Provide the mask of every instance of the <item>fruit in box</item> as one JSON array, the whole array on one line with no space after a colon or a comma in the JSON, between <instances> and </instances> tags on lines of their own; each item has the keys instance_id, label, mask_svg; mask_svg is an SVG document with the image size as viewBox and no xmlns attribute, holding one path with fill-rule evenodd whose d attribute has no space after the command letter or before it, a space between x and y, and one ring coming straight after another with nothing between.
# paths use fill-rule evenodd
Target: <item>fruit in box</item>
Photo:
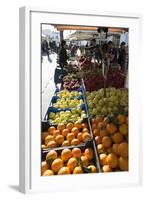
<instances>
[{"instance_id":1,"label":"fruit in box","mask_svg":"<svg viewBox=\"0 0 146 200\"><path fill-rule=\"evenodd\" d=\"M62 123L57 125L57 127L53 126L50 126L48 129L48 134L43 135L44 137L44 139L42 141L42 148L51 148L61 146L68 146L72 145L76 146L82 143L84 143L91 139L92 139L92 137L90 133L88 128L88 124L84 122L84 123L77 122L75 123L70 123L66 124L66 125ZM52 153L50 156L53 154L55 156L53 152L50 153ZM49 158L49 155L48 156Z\"/></svg>"},{"instance_id":2,"label":"fruit in box","mask_svg":"<svg viewBox=\"0 0 146 200\"><path fill-rule=\"evenodd\" d=\"M61 90L61 91L57 93L57 96L60 98L67 99L74 98L78 98L81 94L82 96L82 93L77 91L71 91L65 90Z\"/></svg>"},{"instance_id":3,"label":"fruit in box","mask_svg":"<svg viewBox=\"0 0 146 200\"><path fill-rule=\"evenodd\" d=\"M109 114L115 113L122 110L122 112L127 114L128 112L128 91L124 89L108 88L106 90L106 95L104 98L104 89L102 89L92 92L87 92L86 95L87 102L88 108L89 113L90 117L98 116L102 115L106 115L105 116ZM123 119L122 118L122 116L118 116L118 119L116 120L121 120L119 123L121 123ZM125 128L124 127L122 128L121 126L121 130Z\"/></svg>"},{"instance_id":4,"label":"fruit in box","mask_svg":"<svg viewBox=\"0 0 146 200\"><path fill-rule=\"evenodd\" d=\"M79 107L83 104L83 100L81 99L58 99L56 103L53 104L53 107L61 109L62 108L77 108L75 107L79 108L81 108Z\"/></svg>"},{"instance_id":5,"label":"fruit in box","mask_svg":"<svg viewBox=\"0 0 146 200\"><path fill-rule=\"evenodd\" d=\"M99 116L91 119L91 125L97 147L97 151L99 155L99 160L102 167L102 171L104 172L119 171L128 171L128 160L129 156L128 149L128 139L127 141L128 134L128 126L127 122L128 116L122 113L116 113L118 114L110 115L105 116L107 117ZM122 131L122 133L119 132Z\"/></svg>"},{"instance_id":6,"label":"fruit in box","mask_svg":"<svg viewBox=\"0 0 146 200\"><path fill-rule=\"evenodd\" d=\"M47 154L46 156L46 160L42 161L42 169L41 167L42 175L45 176L56 175L75 174L89 173L93 173L97 172L97 169L94 162L93 149L91 148L87 148L83 149L79 148L73 148L71 149L67 148L58 152L54 150L50 150ZM87 154L88 156L85 155ZM57 158L56 156L57 154ZM48 158L49 156L49 160Z\"/></svg>"},{"instance_id":7,"label":"fruit in box","mask_svg":"<svg viewBox=\"0 0 146 200\"><path fill-rule=\"evenodd\" d=\"M51 124L57 124L62 123L66 124L70 122L81 122L85 117L86 119L86 114L84 110L81 110L80 108L78 109L73 109L59 112L53 113L53 116L51 111L49 115L49 120Z\"/></svg>"}]
</instances>

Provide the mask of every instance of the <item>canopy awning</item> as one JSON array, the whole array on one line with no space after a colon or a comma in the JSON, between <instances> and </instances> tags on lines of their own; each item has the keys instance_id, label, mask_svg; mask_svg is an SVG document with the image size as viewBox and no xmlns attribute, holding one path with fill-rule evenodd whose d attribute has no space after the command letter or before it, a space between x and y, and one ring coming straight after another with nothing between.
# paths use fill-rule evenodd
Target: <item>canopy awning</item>
<instances>
[{"instance_id":1,"label":"canopy awning","mask_svg":"<svg viewBox=\"0 0 146 200\"><path fill-rule=\"evenodd\" d=\"M71 25L54 25L54 27L59 31L70 30L74 30L89 31L98 31L96 30L100 27L92 26L85 26ZM122 33L125 28L111 28L113 27L110 28L109 26L108 31L111 32Z\"/></svg>"}]
</instances>

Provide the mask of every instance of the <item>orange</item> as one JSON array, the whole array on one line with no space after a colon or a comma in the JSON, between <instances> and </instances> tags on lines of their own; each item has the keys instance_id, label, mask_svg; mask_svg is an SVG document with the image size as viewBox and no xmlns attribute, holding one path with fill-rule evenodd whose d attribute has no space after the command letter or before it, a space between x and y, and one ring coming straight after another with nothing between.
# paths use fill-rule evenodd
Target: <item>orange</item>
<instances>
[{"instance_id":1,"label":"orange","mask_svg":"<svg viewBox=\"0 0 146 200\"><path fill-rule=\"evenodd\" d=\"M112 172L112 168L109 167L109 165L104 165L102 168L103 172Z\"/></svg>"},{"instance_id":2,"label":"orange","mask_svg":"<svg viewBox=\"0 0 146 200\"><path fill-rule=\"evenodd\" d=\"M84 134L83 132L82 138L83 142L87 142L90 138L91 140L91 135L87 132L85 132Z\"/></svg>"},{"instance_id":3,"label":"orange","mask_svg":"<svg viewBox=\"0 0 146 200\"><path fill-rule=\"evenodd\" d=\"M111 138L108 136L104 136L102 139L102 143L105 148L109 148L111 146L112 142Z\"/></svg>"},{"instance_id":4,"label":"orange","mask_svg":"<svg viewBox=\"0 0 146 200\"><path fill-rule=\"evenodd\" d=\"M88 128L88 125L86 123L82 123L82 129L87 128Z\"/></svg>"},{"instance_id":5,"label":"orange","mask_svg":"<svg viewBox=\"0 0 146 200\"><path fill-rule=\"evenodd\" d=\"M72 153L70 149L66 148L68 149L63 149L61 153L61 159L66 162L68 159L72 157Z\"/></svg>"},{"instance_id":6,"label":"orange","mask_svg":"<svg viewBox=\"0 0 146 200\"><path fill-rule=\"evenodd\" d=\"M68 123L66 126L66 130L67 128L70 132L73 127L74 127L73 123Z\"/></svg>"},{"instance_id":7,"label":"orange","mask_svg":"<svg viewBox=\"0 0 146 200\"><path fill-rule=\"evenodd\" d=\"M88 158L85 156L81 156L81 160L84 166L87 167L89 164Z\"/></svg>"},{"instance_id":8,"label":"orange","mask_svg":"<svg viewBox=\"0 0 146 200\"><path fill-rule=\"evenodd\" d=\"M81 152L80 148L73 148L72 150L72 154L74 158L80 158L81 156Z\"/></svg>"},{"instance_id":9,"label":"orange","mask_svg":"<svg viewBox=\"0 0 146 200\"><path fill-rule=\"evenodd\" d=\"M96 119L97 124L98 123L103 121L104 117L103 119L103 116L97 116Z\"/></svg>"},{"instance_id":10,"label":"orange","mask_svg":"<svg viewBox=\"0 0 146 200\"><path fill-rule=\"evenodd\" d=\"M73 173L74 174L82 174L83 172L82 168L79 166L78 166L74 168Z\"/></svg>"},{"instance_id":11,"label":"orange","mask_svg":"<svg viewBox=\"0 0 146 200\"><path fill-rule=\"evenodd\" d=\"M122 124L126 122L126 116L122 114L119 114L117 117L119 124Z\"/></svg>"},{"instance_id":12,"label":"orange","mask_svg":"<svg viewBox=\"0 0 146 200\"><path fill-rule=\"evenodd\" d=\"M63 175L70 174L70 172L69 168L64 166L65 167L63 167L58 171L58 175Z\"/></svg>"},{"instance_id":13,"label":"orange","mask_svg":"<svg viewBox=\"0 0 146 200\"><path fill-rule=\"evenodd\" d=\"M62 123L60 123L59 125L58 123L57 130L60 130L62 133L63 129L65 129L65 125Z\"/></svg>"},{"instance_id":14,"label":"orange","mask_svg":"<svg viewBox=\"0 0 146 200\"><path fill-rule=\"evenodd\" d=\"M126 142L122 142L124 143L120 143L118 147L118 151L121 156L124 157L128 157L128 143Z\"/></svg>"},{"instance_id":15,"label":"orange","mask_svg":"<svg viewBox=\"0 0 146 200\"><path fill-rule=\"evenodd\" d=\"M85 133L85 132L89 132L88 128L83 128L82 132Z\"/></svg>"},{"instance_id":16,"label":"orange","mask_svg":"<svg viewBox=\"0 0 146 200\"><path fill-rule=\"evenodd\" d=\"M82 137L83 133L79 132L77 136L77 138L79 141L80 143L82 141Z\"/></svg>"},{"instance_id":17,"label":"orange","mask_svg":"<svg viewBox=\"0 0 146 200\"><path fill-rule=\"evenodd\" d=\"M105 129L101 129L99 134L101 137L108 136L108 134L106 130Z\"/></svg>"},{"instance_id":18,"label":"orange","mask_svg":"<svg viewBox=\"0 0 146 200\"><path fill-rule=\"evenodd\" d=\"M112 140L113 142L118 144L122 142L123 140L123 135L122 135L118 132L114 133L112 136Z\"/></svg>"},{"instance_id":19,"label":"orange","mask_svg":"<svg viewBox=\"0 0 146 200\"><path fill-rule=\"evenodd\" d=\"M78 122L75 122L74 125L74 127L78 128L79 131L82 127L82 124Z\"/></svg>"},{"instance_id":20,"label":"orange","mask_svg":"<svg viewBox=\"0 0 146 200\"><path fill-rule=\"evenodd\" d=\"M119 155L119 151L118 150L119 144L113 144L112 147L112 152L116 154L117 155Z\"/></svg>"},{"instance_id":21,"label":"orange","mask_svg":"<svg viewBox=\"0 0 146 200\"><path fill-rule=\"evenodd\" d=\"M102 166L107 164L106 157L107 159L107 155L104 153L100 154L99 157L100 163Z\"/></svg>"},{"instance_id":22,"label":"orange","mask_svg":"<svg viewBox=\"0 0 146 200\"><path fill-rule=\"evenodd\" d=\"M49 176L54 175L54 172L51 170L50 169L46 170L43 174L43 176Z\"/></svg>"},{"instance_id":23,"label":"orange","mask_svg":"<svg viewBox=\"0 0 146 200\"><path fill-rule=\"evenodd\" d=\"M75 137L74 133L68 133L66 137L66 138L70 143Z\"/></svg>"},{"instance_id":24,"label":"orange","mask_svg":"<svg viewBox=\"0 0 146 200\"><path fill-rule=\"evenodd\" d=\"M97 124L93 123L95 124L92 124L92 130L97 129Z\"/></svg>"},{"instance_id":25,"label":"orange","mask_svg":"<svg viewBox=\"0 0 146 200\"><path fill-rule=\"evenodd\" d=\"M45 138L50 134L47 132L42 132L41 136L42 142L46 139Z\"/></svg>"},{"instance_id":26,"label":"orange","mask_svg":"<svg viewBox=\"0 0 146 200\"><path fill-rule=\"evenodd\" d=\"M51 135L53 135L53 132L57 129L53 126L52 126L48 128L48 133Z\"/></svg>"},{"instance_id":27,"label":"orange","mask_svg":"<svg viewBox=\"0 0 146 200\"><path fill-rule=\"evenodd\" d=\"M69 129L64 129L62 132L62 134L65 138L69 132Z\"/></svg>"},{"instance_id":28,"label":"orange","mask_svg":"<svg viewBox=\"0 0 146 200\"><path fill-rule=\"evenodd\" d=\"M50 141L54 141L54 137L52 135L48 135L45 139L45 144L47 145Z\"/></svg>"},{"instance_id":29,"label":"orange","mask_svg":"<svg viewBox=\"0 0 146 200\"><path fill-rule=\"evenodd\" d=\"M106 126L106 129L108 133L113 134L117 131L117 129L116 125L112 123L108 123Z\"/></svg>"},{"instance_id":30,"label":"orange","mask_svg":"<svg viewBox=\"0 0 146 200\"><path fill-rule=\"evenodd\" d=\"M86 148L84 152L84 155L87 157L89 161L93 159L94 155L93 150L92 148Z\"/></svg>"},{"instance_id":31,"label":"orange","mask_svg":"<svg viewBox=\"0 0 146 200\"><path fill-rule=\"evenodd\" d=\"M73 127L71 131L74 135L76 137L79 132L79 129L77 127Z\"/></svg>"},{"instance_id":32,"label":"orange","mask_svg":"<svg viewBox=\"0 0 146 200\"><path fill-rule=\"evenodd\" d=\"M71 143L67 140L65 140L62 144L62 146L69 146L70 144Z\"/></svg>"},{"instance_id":33,"label":"orange","mask_svg":"<svg viewBox=\"0 0 146 200\"><path fill-rule=\"evenodd\" d=\"M91 173L93 173L97 172L97 170L95 166L96 165L90 165L86 168L91 169Z\"/></svg>"},{"instance_id":34,"label":"orange","mask_svg":"<svg viewBox=\"0 0 146 200\"><path fill-rule=\"evenodd\" d=\"M98 129L94 129L93 132L94 136L99 136L100 134L99 130Z\"/></svg>"},{"instance_id":35,"label":"orange","mask_svg":"<svg viewBox=\"0 0 146 200\"><path fill-rule=\"evenodd\" d=\"M42 174L48 169L48 165L46 161L43 161L41 164L41 174Z\"/></svg>"},{"instance_id":36,"label":"orange","mask_svg":"<svg viewBox=\"0 0 146 200\"><path fill-rule=\"evenodd\" d=\"M55 140L57 143L58 144L62 144L64 141L64 136L63 135L59 135L57 136L56 136Z\"/></svg>"},{"instance_id":37,"label":"orange","mask_svg":"<svg viewBox=\"0 0 146 200\"><path fill-rule=\"evenodd\" d=\"M51 168L55 174L56 173L63 167L63 161L59 158L58 158L54 160L51 165Z\"/></svg>"},{"instance_id":38,"label":"orange","mask_svg":"<svg viewBox=\"0 0 146 200\"><path fill-rule=\"evenodd\" d=\"M96 136L95 139L96 144L101 144L102 142L102 137L100 136Z\"/></svg>"},{"instance_id":39,"label":"orange","mask_svg":"<svg viewBox=\"0 0 146 200\"><path fill-rule=\"evenodd\" d=\"M55 130L53 133L54 138L57 138L55 137L61 134L59 130Z\"/></svg>"},{"instance_id":40,"label":"orange","mask_svg":"<svg viewBox=\"0 0 146 200\"><path fill-rule=\"evenodd\" d=\"M124 136L128 134L128 125L126 124L122 124L119 128L119 132L123 135L124 135Z\"/></svg>"},{"instance_id":41,"label":"orange","mask_svg":"<svg viewBox=\"0 0 146 200\"><path fill-rule=\"evenodd\" d=\"M75 138L71 141L71 145L79 145L79 140Z\"/></svg>"},{"instance_id":42,"label":"orange","mask_svg":"<svg viewBox=\"0 0 146 200\"><path fill-rule=\"evenodd\" d=\"M48 160L52 160L51 161L56 159L58 156L56 151L55 150L51 150L47 153L46 157L46 161Z\"/></svg>"},{"instance_id":43,"label":"orange","mask_svg":"<svg viewBox=\"0 0 146 200\"><path fill-rule=\"evenodd\" d=\"M104 127L104 123L103 122L99 122L97 126L97 127L99 130L103 128Z\"/></svg>"},{"instance_id":44,"label":"orange","mask_svg":"<svg viewBox=\"0 0 146 200\"><path fill-rule=\"evenodd\" d=\"M72 173L74 169L77 165L77 159L72 157L72 158L69 159L67 163L67 167L69 168L71 173Z\"/></svg>"},{"instance_id":45,"label":"orange","mask_svg":"<svg viewBox=\"0 0 146 200\"><path fill-rule=\"evenodd\" d=\"M100 153L104 153L105 152L105 148L102 144L98 144L97 147L97 152Z\"/></svg>"},{"instance_id":46,"label":"orange","mask_svg":"<svg viewBox=\"0 0 146 200\"><path fill-rule=\"evenodd\" d=\"M118 159L116 155L117 154L111 153L109 155L108 154L106 159L107 163L108 164L110 168L116 168L118 165Z\"/></svg>"},{"instance_id":47,"label":"orange","mask_svg":"<svg viewBox=\"0 0 146 200\"><path fill-rule=\"evenodd\" d=\"M122 171L128 171L128 159L126 158L120 157L119 160L119 166Z\"/></svg>"},{"instance_id":48,"label":"orange","mask_svg":"<svg viewBox=\"0 0 146 200\"><path fill-rule=\"evenodd\" d=\"M57 143L54 141L50 141L47 145L48 148L53 148L57 147Z\"/></svg>"}]
</instances>

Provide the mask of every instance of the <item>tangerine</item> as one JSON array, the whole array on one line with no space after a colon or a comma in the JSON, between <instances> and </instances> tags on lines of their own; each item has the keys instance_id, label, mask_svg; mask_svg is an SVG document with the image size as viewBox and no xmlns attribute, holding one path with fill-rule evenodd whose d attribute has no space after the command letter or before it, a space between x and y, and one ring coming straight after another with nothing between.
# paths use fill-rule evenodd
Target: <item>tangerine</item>
<instances>
[{"instance_id":1,"label":"tangerine","mask_svg":"<svg viewBox=\"0 0 146 200\"><path fill-rule=\"evenodd\" d=\"M93 173L97 172L97 170L95 166L96 165L90 165L86 168L91 169L91 173Z\"/></svg>"},{"instance_id":2,"label":"tangerine","mask_svg":"<svg viewBox=\"0 0 146 200\"><path fill-rule=\"evenodd\" d=\"M120 133L125 136L126 135L128 134L128 125L126 124L122 124L121 126L120 124L119 131Z\"/></svg>"},{"instance_id":3,"label":"tangerine","mask_svg":"<svg viewBox=\"0 0 146 200\"><path fill-rule=\"evenodd\" d=\"M57 147L57 143L54 141L50 141L47 145L48 148L53 148Z\"/></svg>"},{"instance_id":4,"label":"tangerine","mask_svg":"<svg viewBox=\"0 0 146 200\"><path fill-rule=\"evenodd\" d=\"M90 138L91 140L91 135L87 132L84 132L82 136L82 137L83 142L87 142Z\"/></svg>"},{"instance_id":5,"label":"tangerine","mask_svg":"<svg viewBox=\"0 0 146 200\"><path fill-rule=\"evenodd\" d=\"M47 145L50 141L54 141L54 137L52 135L48 135L45 139L45 144Z\"/></svg>"},{"instance_id":6,"label":"tangerine","mask_svg":"<svg viewBox=\"0 0 146 200\"><path fill-rule=\"evenodd\" d=\"M128 157L128 143L127 142L123 142L119 144L118 149L119 155L121 155L123 157Z\"/></svg>"},{"instance_id":7,"label":"tangerine","mask_svg":"<svg viewBox=\"0 0 146 200\"><path fill-rule=\"evenodd\" d=\"M79 132L77 136L77 138L79 141L80 143L82 141L82 137L83 133Z\"/></svg>"},{"instance_id":8,"label":"tangerine","mask_svg":"<svg viewBox=\"0 0 146 200\"><path fill-rule=\"evenodd\" d=\"M75 138L71 141L71 145L76 145L74 146L79 145L79 140Z\"/></svg>"},{"instance_id":9,"label":"tangerine","mask_svg":"<svg viewBox=\"0 0 146 200\"><path fill-rule=\"evenodd\" d=\"M57 129L53 126L52 126L48 128L48 131L50 135L53 135L53 132Z\"/></svg>"},{"instance_id":10,"label":"tangerine","mask_svg":"<svg viewBox=\"0 0 146 200\"><path fill-rule=\"evenodd\" d=\"M62 143L62 146L69 146L70 144L71 143L67 140L63 140L65 141Z\"/></svg>"},{"instance_id":11,"label":"tangerine","mask_svg":"<svg viewBox=\"0 0 146 200\"><path fill-rule=\"evenodd\" d=\"M43 174L43 176L49 176L54 175L54 172L51 170L50 169L46 170Z\"/></svg>"},{"instance_id":12,"label":"tangerine","mask_svg":"<svg viewBox=\"0 0 146 200\"><path fill-rule=\"evenodd\" d=\"M79 132L79 129L77 127L73 127L71 131L74 135L76 137Z\"/></svg>"},{"instance_id":13,"label":"tangerine","mask_svg":"<svg viewBox=\"0 0 146 200\"><path fill-rule=\"evenodd\" d=\"M58 124L57 129L58 130L61 132L65 129L65 125L63 123L59 123L61 124Z\"/></svg>"},{"instance_id":14,"label":"tangerine","mask_svg":"<svg viewBox=\"0 0 146 200\"><path fill-rule=\"evenodd\" d=\"M102 166L107 164L106 157L107 159L107 155L104 153L103 153L99 155L99 159Z\"/></svg>"},{"instance_id":15,"label":"tangerine","mask_svg":"<svg viewBox=\"0 0 146 200\"><path fill-rule=\"evenodd\" d=\"M78 166L74 168L73 173L74 174L82 174L83 172L82 168L79 166Z\"/></svg>"},{"instance_id":16,"label":"tangerine","mask_svg":"<svg viewBox=\"0 0 146 200\"><path fill-rule=\"evenodd\" d=\"M72 150L72 154L74 158L80 158L81 156L81 152L80 148L73 148Z\"/></svg>"},{"instance_id":17,"label":"tangerine","mask_svg":"<svg viewBox=\"0 0 146 200\"><path fill-rule=\"evenodd\" d=\"M108 164L110 168L116 168L118 165L118 159L116 155L117 154L111 153L109 155L108 154L106 159L107 163Z\"/></svg>"},{"instance_id":18,"label":"tangerine","mask_svg":"<svg viewBox=\"0 0 146 200\"><path fill-rule=\"evenodd\" d=\"M111 146L112 142L111 138L108 136L104 136L102 139L102 143L105 148L109 148Z\"/></svg>"},{"instance_id":19,"label":"tangerine","mask_svg":"<svg viewBox=\"0 0 146 200\"><path fill-rule=\"evenodd\" d=\"M51 160L51 161L56 159L58 156L56 151L55 150L51 150L47 153L46 157L46 161Z\"/></svg>"},{"instance_id":20,"label":"tangerine","mask_svg":"<svg viewBox=\"0 0 146 200\"><path fill-rule=\"evenodd\" d=\"M88 158L85 156L81 156L81 160L84 166L87 167L89 164Z\"/></svg>"},{"instance_id":21,"label":"tangerine","mask_svg":"<svg viewBox=\"0 0 146 200\"><path fill-rule=\"evenodd\" d=\"M104 165L102 168L103 172L112 172L112 168L109 167L109 165Z\"/></svg>"},{"instance_id":22,"label":"tangerine","mask_svg":"<svg viewBox=\"0 0 146 200\"><path fill-rule=\"evenodd\" d=\"M67 128L70 132L74 126L73 123L69 123L66 125L66 130Z\"/></svg>"},{"instance_id":23,"label":"tangerine","mask_svg":"<svg viewBox=\"0 0 146 200\"><path fill-rule=\"evenodd\" d=\"M112 123L108 123L106 126L106 129L108 133L113 134L117 131L117 129L116 125Z\"/></svg>"},{"instance_id":24,"label":"tangerine","mask_svg":"<svg viewBox=\"0 0 146 200\"><path fill-rule=\"evenodd\" d=\"M112 137L113 142L118 144L122 142L123 140L123 135L122 135L118 132L117 132L113 134Z\"/></svg>"},{"instance_id":25,"label":"tangerine","mask_svg":"<svg viewBox=\"0 0 146 200\"><path fill-rule=\"evenodd\" d=\"M41 174L42 174L48 169L48 165L46 161L43 161L41 164Z\"/></svg>"},{"instance_id":26,"label":"tangerine","mask_svg":"<svg viewBox=\"0 0 146 200\"><path fill-rule=\"evenodd\" d=\"M126 116L122 114L119 114L117 117L119 124L124 124L126 121Z\"/></svg>"},{"instance_id":27,"label":"tangerine","mask_svg":"<svg viewBox=\"0 0 146 200\"><path fill-rule=\"evenodd\" d=\"M58 171L58 175L63 175L70 174L70 171L68 167L65 166L63 167Z\"/></svg>"},{"instance_id":28,"label":"tangerine","mask_svg":"<svg viewBox=\"0 0 146 200\"><path fill-rule=\"evenodd\" d=\"M64 136L63 135L59 135L57 136L56 136L55 140L57 143L58 144L62 144L64 141Z\"/></svg>"},{"instance_id":29,"label":"tangerine","mask_svg":"<svg viewBox=\"0 0 146 200\"><path fill-rule=\"evenodd\" d=\"M68 159L72 157L72 151L71 150L67 148L68 149L63 149L61 153L61 159L66 162Z\"/></svg>"},{"instance_id":30,"label":"tangerine","mask_svg":"<svg viewBox=\"0 0 146 200\"><path fill-rule=\"evenodd\" d=\"M74 169L77 165L77 159L72 157L72 158L69 159L67 163L67 167L69 168L71 173L72 173Z\"/></svg>"},{"instance_id":31,"label":"tangerine","mask_svg":"<svg viewBox=\"0 0 146 200\"><path fill-rule=\"evenodd\" d=\"M93 150L92 148L86 148L84 152L84 155L87 157L89 161L93 159L94 155Z\"/></svg>"},{"instance_id":32,"label":"tangerine","mask_svg":"<svg viewBox=\"0 0 146 200\"><path fill-rule=\"evenodd\" d=\"M63 167L63 161L59 158L58 158L54 160L51 165L51 168L55 174L56 173Z\"/></svg>"},{"instance_id":33,"label":"tangerine","mask_svg":"<svg viewBox=\"0 0 146 200\"><path fill-rule=\"evenodd\" d=\"M62 133L62 134L65 138L69 132L69 128L68 130L67 128L63 130Z\"/></svg>"},{"instance_id":34,"label":"tangerine","mask_svg":"<svg viewBox=\"0 0 146 200\"><path fill-rule=\"evenodd\" d=\"M66 138L70 143L75 137L74 133L68 133L66 137Z\"/></svg>"}]
</instances>

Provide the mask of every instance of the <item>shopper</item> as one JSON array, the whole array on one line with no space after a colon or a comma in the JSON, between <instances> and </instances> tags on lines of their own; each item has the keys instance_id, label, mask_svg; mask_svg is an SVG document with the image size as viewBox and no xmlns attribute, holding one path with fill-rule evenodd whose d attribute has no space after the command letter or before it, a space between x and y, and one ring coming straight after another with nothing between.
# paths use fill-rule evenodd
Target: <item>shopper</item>
<instances>
[{"instance_id":1,"label":"shopper","mask_svg":"<svg viewBox=\"0 0 146 200\"><path fill-rule=\"evenodd\" d=\"M126 65L125 67L126 63L126 51L125 42L121 42L119 53L118 59L118 63L119 65L122 70L125 70Z\"/></svg>"},{"instance_id":2,"label":"shopper","mask_svg":"<svg viewBox=\"0 0 146 200\"><path fill-rule=\"evenodd\" d=\"M110 64L112 65L117 64L117 51L115 47L114 46L113 42L111 41L110 40L107 44L107 55L110 60Z\"/></svg>"},{"instance_id":3,"label":"shopper","mask_svg":"<svg viewBox=\"0 0 146 200\"><path fill-rule=\"evenodd\" d=\"M61 44L61 48L59 54L59 63L61 68L65 68L63 67L67 65L67 63L68 57L66 49L67 45L66 47L66 41L64 40L62 40Z\"/></svg>"},{"instance_id":4,"label":"shopper","mask_svg":"<svg viewBox=\"0 0 146 200\"><path fill-rule=\"evenodd\" d=\"M43 40L45 41L42 41L41 46L41 52L42 56L43 56L47 55L49 63L50 62L52 62L51 58L50 60L49 50L49 46L47 40ZM42 60L42 57L41 58Z\"/></svg>"}]
</instances>

